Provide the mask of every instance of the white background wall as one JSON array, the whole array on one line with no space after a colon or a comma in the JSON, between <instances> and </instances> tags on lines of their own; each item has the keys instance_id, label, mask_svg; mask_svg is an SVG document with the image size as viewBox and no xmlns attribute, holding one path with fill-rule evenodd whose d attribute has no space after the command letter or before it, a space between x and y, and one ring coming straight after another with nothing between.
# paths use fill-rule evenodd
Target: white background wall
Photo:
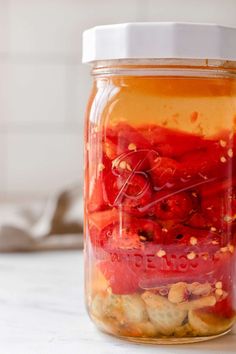
<instances>
[{"instance_id":1,"label":"white background wall","mask_svg":"<svg viewBox=\"0 0 236 354\"><path fill-rule=\"evenodd\" d=\"M83 115L90 85L89 68L81 65L81 32L92 25L133 21L156 21L160 20L175 21L215 22L236 26L236 0L0 0L0 199L42 196L82 179L82 161Z\"/></svg>"}]
</instances>

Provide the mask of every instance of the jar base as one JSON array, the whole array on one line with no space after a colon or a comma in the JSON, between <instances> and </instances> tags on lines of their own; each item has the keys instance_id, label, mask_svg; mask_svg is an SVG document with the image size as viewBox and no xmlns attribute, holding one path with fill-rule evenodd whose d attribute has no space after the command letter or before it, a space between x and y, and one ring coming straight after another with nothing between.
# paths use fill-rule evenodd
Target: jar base
<instances>
[{"instance_id":1,"label":"jar base","mask_svg":"<svg viewBox=\"0 0 236 354\"><path fill-rule=\"evenodd\" d=\"M226 335L231 332L232 328L229 329L224 332L219 334L206 336L186 337L145 337L127 336L121 335L118 333L112 332L109 328L99 321L95 320L95 324L98 329L105 334L125 341L137 343L141 344L162 345L174 345L189 344L207 341L215 339L223 336Z\"/></svg>"},{"instance_id":2,"label":"jar base","mask_svg":"<svg viewBox=\"0 0 236 354\"><path fill-rule=\"evenodd\" d=\"M207 341L215 339L223 336L227 334L232 330L230 329L223 333L215 335L202 337L195 337L175 338L165 338L167 337L159 338L145 338L139 337L141 338L133 337L118 336L111 334L111 335L130 342L138 343L143 344L164 345L175 345L188 344Z\"/></svg>"}]
</instances>

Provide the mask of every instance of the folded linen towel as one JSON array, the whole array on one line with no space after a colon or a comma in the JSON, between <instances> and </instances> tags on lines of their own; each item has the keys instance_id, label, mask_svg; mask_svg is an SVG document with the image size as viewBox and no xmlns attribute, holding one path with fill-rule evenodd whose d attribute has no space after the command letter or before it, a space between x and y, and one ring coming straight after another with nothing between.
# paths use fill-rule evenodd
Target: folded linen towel
<instances>
[{"instance_id":1,"label":"folded linen towel","mask_svg":"<svg viewBox=\"0 0 236 354\"><path fill-rule=\"evenodd\" d=\"M3 206L0 211L1 216L0 223L0 252L34 251L49 250L74 249L82 248L83 244L83 212L82 189L79 185L74 187L69 188L55 196L50 197L47 202L35 202L27 205L10 207Z\"/></svg>"}]
</instances>

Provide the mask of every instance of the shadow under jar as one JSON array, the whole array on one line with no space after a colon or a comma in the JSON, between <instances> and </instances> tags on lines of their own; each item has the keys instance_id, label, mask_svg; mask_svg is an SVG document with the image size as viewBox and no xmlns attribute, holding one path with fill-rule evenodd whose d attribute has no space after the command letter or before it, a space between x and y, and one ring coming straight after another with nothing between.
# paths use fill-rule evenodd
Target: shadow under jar
<instances>
[{"instance_id":1,"label":"shadow under jar","mask_svg":"<svg viewBox=\"0 0 236 354\"><path fill-rule=\"evenodd\" d=\"M222 41L236 35L236 30L211 25L167 24L131 24L100 27L84 32L84 61L93 63L93 87L86 112L85 143L85 268L87 308L91 318L99 328L108 333L134 341L150 343L182 343L202 341L227 333L235 322L236 308L236 170L235 166L236 144L236 43L229 48ZM203 28L206 34L198 48L193 47L192 38L199 38ZM166 40L164 46L161 42L163 33ZM176 44L170 43L174 33ZM137 35L140 39L137 49ZM153 44L148 41L152 35Z\"/></svg>"}]
</instances>

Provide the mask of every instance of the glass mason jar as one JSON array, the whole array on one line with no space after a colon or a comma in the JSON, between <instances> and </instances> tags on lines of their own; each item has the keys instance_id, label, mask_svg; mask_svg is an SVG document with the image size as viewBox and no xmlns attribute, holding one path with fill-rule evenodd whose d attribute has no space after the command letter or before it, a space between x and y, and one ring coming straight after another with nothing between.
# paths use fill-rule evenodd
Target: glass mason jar
<instances>
[{"instance_id":1,"label":"glass mason jar","mask_svg":"<svg viewBox=\"0 0 236 354\"><path fill-rule=\"evenodd\" d=\"M186 59L186 50L182 47L183 57L173 58L165 53L143 58L137 52L134 58L120 58L116 52L101 58L97 53L92 61L94 82L87 109L85 134L85 251L86 297L88 312L98 327L108 333L135 341L158 343L177 343L201 341L227 333L235 322L236 308L236 170L235 166L236 146L236 65L232 57L222 59L215 49L203 43L207 61L196 54L196 59ZM171 29L176 32L181 26L187 28L186 33L199 30L203 25L183 25L163 24L164 30ZM142 27L143 32L154 29L146 24L126 25L125 29ZM143 42L143 57L148 49ZM205 26L210 31L216 26ZM112 27L119 31L122 25ZM151 24L158 29L159 24ZM224 33L224 28L218 27Z\"/></svg>"}]
</instances>

